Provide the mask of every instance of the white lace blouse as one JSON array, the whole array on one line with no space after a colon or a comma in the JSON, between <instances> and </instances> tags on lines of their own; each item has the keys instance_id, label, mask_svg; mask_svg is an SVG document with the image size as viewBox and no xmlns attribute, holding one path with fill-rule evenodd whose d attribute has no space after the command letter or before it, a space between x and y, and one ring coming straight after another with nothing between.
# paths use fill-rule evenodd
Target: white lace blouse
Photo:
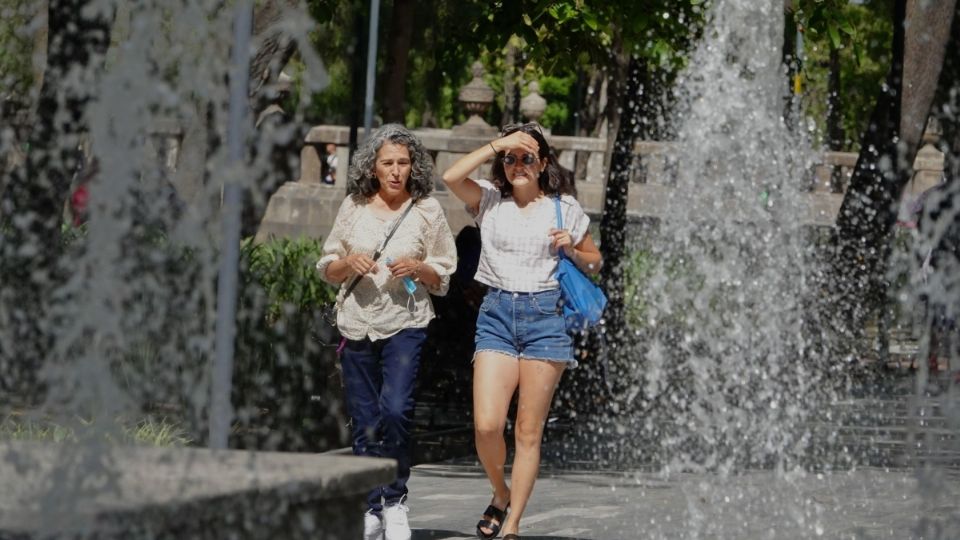
<instances>
[{"instance_id":1,"label":"white lace blouse","mask_svg":"<svg viewBox=\"0 0 960 540\"><path fill-rule=\"evenodd\" d=\"M450 276L455 269L457 260L455 242L442 208L436 199L427 197L420 200L403 220L378 261L378 272L365 275L348 297L344 298L345 289L354 278L350 277L342 284L338 297L337 327L345 337L354 340L368 339L375 340L387 338L406 328L425 328L435 315L429 295L443 296L448 291ZM326 269L330 263L354 253L362 253L372 256L403 211L392 219L384 219L371 212L366 203L357 205L349 195L341 205L329 236L324 243L323 254L315 266L326 282ZM389 258L399 259L405 257L417 258L430 266L441 278L440 285L429 290L418 281L415 295L409 295L400 280L392 277L384 262Z\"/></svg>"}]
</instances>

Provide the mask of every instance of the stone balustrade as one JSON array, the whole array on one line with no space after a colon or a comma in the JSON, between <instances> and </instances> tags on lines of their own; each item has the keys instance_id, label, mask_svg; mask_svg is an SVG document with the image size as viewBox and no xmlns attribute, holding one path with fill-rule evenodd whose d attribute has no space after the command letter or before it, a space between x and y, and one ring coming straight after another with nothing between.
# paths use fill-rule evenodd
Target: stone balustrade
<instances>
[{"instance_id":1,"label":"stone balustrade","mask_svg":"<svg viewBox=\"0 0 960 540\"><path fill-rule=\"evenodd\" d=\"M301 156L301 171L299 181L286 183L273 197L262 222L257 238L263 240L271 236L326 236L345 193L346 174L339 173L335 186L325 186L320 181L326 143L336 144L339 163L348 163L349 127L324 125L313 127L307 135ZM628 195L628 214L666 219L667 201L671 196L676 175L683 159L674 143L653 141L639 141L633 149L640 158L634 171ZM550 136L550 140L561 164L578 173L577 184L578 198L586 211L596 217L603 211L606 138ZM824 152L822 161L811 170L802 219L804 223L828 226L833 224L843 199L843 191L856 164L857 154L845 152ZM456 232L473 221L458 200L447 193L438 175L462 156L489 142L489 137L452 134L450 130L434 129L415 130L435 160L438 177L435 195L446 210L451 229ZM930 143L919 151L915 165L916 172L906 191L905 201L934 184L943 170L943 156ZM476 178L489 178L489 162L473 172Z\"/></svg>"},{"instance_id":2,"label":"stone balustrade","mask_svg":"<svg viewBox=\"0 0 960 540\"><path fill-rule=\"evenodd\" d=\"M346 176L345 171L349 156L349 127L322 125L313 127L305 137L305 144L301 152L301 172L298 181L285 183L271 199L257 236L259 241L273 236L292 236L305 235L322 237L327 234L345 193ZM416 133L435 161L436 197L445 209L452 229L456 232L473 222L460 201L447 192L439 177L442 172L461 157L490 141L489 136L453 135L450 130L432 129L417 129ZM606 149L606 140L597 138L552 136L550 140L562 165L576 171L578 158L584 160L584 176L577 179L580 201L589 212L600 213L603 201L604 156ZM330 143L336 144L340 168L334 185L326 185L321 181L325 156L325 146ZM479 178L490 178L489 161L472 174ZM358 135L361 140L364 134L362 128Z\"/></svg>"},{"instance_id":3,"label":"stone balustrade","mask_svg":"<svg viewBox=\"0 0 960 540\"><path fill-rule=\"evenodd\" d=\"M298 178L283 185L271 199L257 235L259 241L273 236L326 236L344 196L349 158L349 127L319 124L308 131L300 155L300 172ZM629 215L663 218L678 173L683 164L683 157L675 142L638 141L633 149L639 159L633 169L628 196ZM589 137L549 136L561 164L575 172L579 199L586 211L596 217L602 212L604 195L606 139ZM808 179L804 223L826 226L833 224L851 174L856 164L857 154L844 152L824 152L820 162L814 166ZM414 129L435 161L436 181L435 196L445 208L451 227L456 232L473 222L457 199L447 193L439 175L462 156L489 142L490 137L442 129ZM191 175L176 174L185 164L182 128L174 122L160 122L154 128L146 149L169 171L178 193L187 201L198 188L180 180ZM901 218L905 216L910 203L917 195L937 182L943 171L943 154L934 148L935 137L926 137L914 163L914 175L906 187L901 208ZM322 184L326 144L334 143L340 166L335 185ZM473 173L474 177L489 178L489 161ZM358 136L362 140L364 131L360 128Z\"/></svg>"},{"instance_id":4,"label":"stone balustrade","mask_svg":"<svg viewBox=\"0 0 960 540\"><path fill-rule=\"evenodd\" d=\"M281 187L271 200L258 233L259 241L274 236L326 236L345 193L346 169L343 164L348 163L349 128L343 126L322 125L313 127L306 136L301 156L300 178ZM664 219L675 180L683 161L675 143L652 141L640 141L634 146L639 165L633 170L628 196L628 214ZM587 212L595 216L602 212L604 193L606 140L602 138L551 136L550 140L561 164L577 173L578 198ZM856 164L857 153L825 152L822 159L811 172L805 203L804 223L827 226L833 224L841 203L844 189ZM457 159L489 141L489 137L453 134L450 130L420 129L415 131L435 160L437 174L435 195L445 209L453 232L473 222L459 201L446 192L438 176ZM913 179L905 192L905 202L935 183L943 168L943 157L929 142L918 152ZM320 183L326 143L335 143L341 170L333 186ZM489 162L474 172L473 177L489 178Z\"/></svg>"}]
</instances>

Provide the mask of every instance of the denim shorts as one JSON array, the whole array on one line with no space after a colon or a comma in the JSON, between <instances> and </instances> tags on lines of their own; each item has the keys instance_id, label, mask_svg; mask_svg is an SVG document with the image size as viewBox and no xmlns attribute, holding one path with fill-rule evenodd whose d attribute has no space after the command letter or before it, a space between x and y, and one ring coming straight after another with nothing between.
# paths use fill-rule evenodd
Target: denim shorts
<instances>
[{"instance_id":1,"label":"denim shorts","mask_svg":"<svg viewBox=\"0 0 960 540\"><path fill-rule=\"evenodd\" d=\"M476 352L495 352L521 359L534 359L568 363L569 369L578 366L573 354L573 340L566 330L565 322L560 310L560 289L532 293L514 292L491 288L485 296L479 311L475 338Z\"/></svg>"}]
</instances>

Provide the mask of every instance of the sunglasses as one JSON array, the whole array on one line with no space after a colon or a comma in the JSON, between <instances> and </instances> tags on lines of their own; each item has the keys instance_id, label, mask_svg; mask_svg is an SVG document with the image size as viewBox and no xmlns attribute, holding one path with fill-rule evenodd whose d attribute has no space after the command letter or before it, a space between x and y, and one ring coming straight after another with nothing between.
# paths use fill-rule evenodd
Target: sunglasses
<instances>
[{"instance_id":1,"label":"sunglasses","mask_svg":"<svg viewBox=\"0 0 960 540\"><path fill-rule=\"evenodd\" d=\"M523 165L529 166L534 164L537 160L536 156L530 153L526 153L519 159ZM502 160L505 165L513 166L517 163L518 159L514 154L508 154L503 156Z\"/></svg>"},{"instance_id":2,"label":"sunglasses","mask_svg":"<svg viewBox=\"0 0 960 540\"><path fill-rule=\"evenodd\" d=\"M541 126L535 122L530 122L522 124L518 123L508 124L502 127L502 135L507 135L516 131L531 131L534 129L539 132L541 136L544 136Z\"/></svg>"}]
</instances>

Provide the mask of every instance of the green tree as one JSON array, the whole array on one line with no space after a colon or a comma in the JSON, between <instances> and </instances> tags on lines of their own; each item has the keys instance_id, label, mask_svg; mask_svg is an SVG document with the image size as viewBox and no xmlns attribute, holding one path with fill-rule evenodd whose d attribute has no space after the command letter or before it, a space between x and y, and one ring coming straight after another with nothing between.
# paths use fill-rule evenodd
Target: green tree
<instances>
[{"instance_id":1,"label":"green tree","mask_svg":"<svg viewBox=\"0 0 960 540\"><path fill-rule=\"evenodd\" d=\"M891 48L891 66L884 85L878 89L867 129L863 131L857 163L837 218L835 233L836 248L832 257L832 271L828 285L832 301L830 312L836 319L836 327L854 335L860 332L866 319L885 302L887 294L886 267L891 249L897 204L908 181L923 129L934 103L945 100L960 87L954 61L960 30L960 5L952 0L939 3L912 2L897 0L889 16L894 30ZM946 131L957 133L956 120L953 116ZM957 158L948 152L948 163Z\"/></svg>"},{"instance_id":2,"label":"green tree","mask_svg":"<svg viewBox=\"0 0 960 540\"><path fill-rule=\"evenodd\" d=\"M7 101L13 99L20 101L24 100L33 81L31 56L32 50L32 37L25 32L33 15L33 3L28 0L0 0L0 100Z\"/></svg>"},{"instance_id":3,"label":"green tree","mask_svg":"<svg viewBox=\"0 0 960 540\"><path fill-rule=\"evenodd\" d=\"M543 119L559 128L555 133L572 128L570 111L583 108L569 89L580 76L594 89L587 95L606 98L604 102L591 98L580 122L581 132L606 137L610 142L607 159L609 170L600 236L605 262L602 280L610 296L609 329L623 329L623 264L626 224L626 201L630 170L635 163L633 144L639 138L660 138L665 128L659 120L667 108L671 83L702 28L706 12L703 0L590 1L586 0L493 2L473 0L439 1L421 4L415 19L425 31L414 33L410 48L411 76L407 78L406 119L446 128L456 118L450 116L457 90L467 80L467 68L474 59L483 59L493 85L501 94L487 121L510 117L511 96L503 96L516 81L503 79L503 75L522 73L527 81L536 78L555 105ZM324 59L344 63L346 44L351 10L362 9L357 6L336 8L333 3L314 0L312 10L331 15L319 33ZM330 87L323 98L352 99L349 90ZM330 100L328 119L346 108L347 103ZM552 99L566 91L566 99ZM385 3L386 12L396 3ZM613 333L614 341L624 337Z\"/></svg>"},{"instance_id":4,"label":"green tree","mask_svg":"<svg viewBox=\"0 0 960 540\"><path fill-rule=\"evenodd\" d=\"M832 150L859 150L860 136L865 130L873 107L877 90L883 83L889 69L891 60L892 0L871 0L856 4L841 0L818 1L804 0L797 3L793 19L802 30L805 39L803 73L805 83L801 99L806 113L817 124L816 137Z\"/></svg>"}]
</instances>

